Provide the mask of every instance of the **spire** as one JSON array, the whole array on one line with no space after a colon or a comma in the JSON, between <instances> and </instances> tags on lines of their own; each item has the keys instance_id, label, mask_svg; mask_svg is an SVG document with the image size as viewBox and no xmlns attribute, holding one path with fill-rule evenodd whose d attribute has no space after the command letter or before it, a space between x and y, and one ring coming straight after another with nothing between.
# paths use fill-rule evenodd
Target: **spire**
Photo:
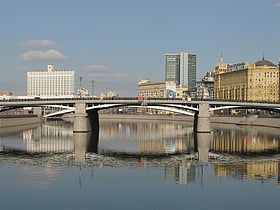
<instances>
[{"instance_id":1,"label":"spire","mask_svg":"<svg viewBox=\"0 0 280 210\"><path fill-rule=\"evenodd\" d=\"M266 60L264 58L264 54L263 52L263 56L262 60Z\"/></svg>"},{"instance_id":2,"label":"spire","mask_svg":"<svg viewBox=\"0 0 280 210\"><path fill-rule=\"evenodd\" d=\"M221 51L220 60L220 64L223 64L223 56Z\"/></svg>"}]
</instances>

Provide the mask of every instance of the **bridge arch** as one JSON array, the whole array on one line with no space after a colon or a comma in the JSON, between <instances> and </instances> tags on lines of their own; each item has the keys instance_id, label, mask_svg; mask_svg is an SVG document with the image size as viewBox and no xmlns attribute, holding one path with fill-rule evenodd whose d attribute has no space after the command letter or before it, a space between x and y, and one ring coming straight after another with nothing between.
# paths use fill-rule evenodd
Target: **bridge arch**
<instances>
[{"instance_id":1,"label":"bridge arch","mask_svg":"<svg viewBox=\"0 0 280 210\"><path fill-rule=\"evenodd\" d=\"M245 105L240 105L236 106L234 105L230 106L228 105L226 106L218 106L212 107L208 110L211 112L212 111L225 110L229 110L236 109L241 110L239 109L246 110L250 109L259 110L264 110L268 111L279 112L280 114L280 108L276 107L263 106L257 105L249 105L251 106Z\"/></svg>"},{"instance_id":2,"label":"bridge arch","mask_svg":"<svg viewBox=\"0 0 280 210\"><path fill-rule=\"evenodd\" d=\"M196 108L184 106L179 106L181 105L175 106L173 105L169 106L165 105L161 106L150 105L152 106L147 105L143 106L136 105L118 104L101 104L103 105L91 106L86 107L86 112L89 112L93 110L97 110L98 111L103 109L107 109L111 108L124 106L126 107L145 108L160 110L162 110L185 115L194 116L195 114L195 110L197 113L198 109ZM63 108L66 110L63 110L45 115L44 116L45 118L63 115L64 114L75 112L75 107L72 107L60 105L51 105L48 107Z\"/></svg>"}]
</instances>

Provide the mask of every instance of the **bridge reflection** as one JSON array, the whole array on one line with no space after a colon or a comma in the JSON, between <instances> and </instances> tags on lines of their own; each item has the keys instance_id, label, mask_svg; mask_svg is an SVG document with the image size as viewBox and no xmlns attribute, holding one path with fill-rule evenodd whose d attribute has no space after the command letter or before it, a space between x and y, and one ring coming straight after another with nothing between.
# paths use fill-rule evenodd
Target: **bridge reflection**
<instances>
[{"instance_id":1,"label":"bridge reflection","mask_svg":"<svg viewBox=\"0 0 280 210\"><path fill-rule=\"evenodd\" d=\"M260 128L253 128L234 126L214 127L213 133L199 133L195 136L190 125L179 123L119 122L101 121L100 131L100 135L94 132L80 133L72 133L72 124L59 121L55 121L44 124L33 125L29 127L24 127L12 130L6 129L1 129L0 142L1 154L17 155L18 152L28 154L71 154L63 157L67 163L91 165L97 166L110 165L123 165L130 164L134 167L142 168L157 165L163 166L164 174L164 180L167 182L175 182L181 184L185 184L196 181L198 177L203 178L203 169L205 165L210 165L213 169L216 176L229 176L241 180L255 180L278 179L278 183L280 182L279 175L280 170L279 165L279 151L280 135L277 129L263 130ZM112 155L109 159L107 155Z\"/></svg>"},{"instance_id":2,"label":"bridge reflection","mask_svg":"<svg viewBox=\"0 0 280 210\"><path fill-rule=\"evenodd\" d=\"M263 129L260 127L244 127L227 125L224 127L213 128L213 132L209 133L197 133L195 136L193 130L188 124L167 122L163 123L139 122L119 122L107 120L100 122L100 132L76 133L72 133L72 124L61 121L56 121L13 128L2 128L0 135L1 141L0 145L3 151L19 151L29 153L60 153L75 152L75 154L86 153L90 153L143 156L156 156L174 154L197 154L200 161L205 162L209 162L209 152L219 154L253 155L263 155L278 154L280 150L280 135L278 129L269 128ZM7 139L1 136L13 136L14 134L16 138Z\"/></svg>"}]
</instances>

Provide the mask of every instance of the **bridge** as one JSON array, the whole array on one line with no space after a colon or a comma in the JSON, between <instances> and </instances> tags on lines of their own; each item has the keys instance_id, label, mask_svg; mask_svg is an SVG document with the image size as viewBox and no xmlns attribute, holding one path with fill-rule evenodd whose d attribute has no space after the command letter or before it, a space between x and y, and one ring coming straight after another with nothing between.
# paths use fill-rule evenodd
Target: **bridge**
<instances>
[{"instance_id":1,"label":"bridge","mask_svg":"<svg viewBox=\"0 0 280 210\"><path fill-rule=\"evenodd\" d=\"M217 110L230 109L259 109L280 112L280 103L267 103L245 102L217 101L190 101L174 99L152 99L138 100L138 98L126 98L104 99L84 96L86 97L56 98L40 98L16 99L0 100L0 111L23 107L54 107L63 108L64 110L46 115L43 117L49 117L57 115L61 115L67 113L74 112L74 122L73 131L78 132L99 131L99 123L98 110L122 106L137 107L143 107L156 109L160 109L182 114L190 115L194 116L194 131L198 133L205 133L210 132L210 112ZM41 109L39 108L37 114L41 115Z\"/></svg>"}]
</instances>

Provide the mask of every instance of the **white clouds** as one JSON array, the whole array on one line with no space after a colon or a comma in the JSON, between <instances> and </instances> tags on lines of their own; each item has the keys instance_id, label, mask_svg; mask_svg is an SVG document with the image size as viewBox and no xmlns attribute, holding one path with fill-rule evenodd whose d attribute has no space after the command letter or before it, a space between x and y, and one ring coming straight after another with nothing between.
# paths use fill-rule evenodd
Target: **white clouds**
<instances>
[{"instance_id":1,"label":"white clouds","mask_svg":"<svg viewBox=\"0 0 280 210\"><path fill-rule=\"evenodd\" d=\"M21 59L24 61L54 61L65 60L66 58L62 53L56 50L52 49L47 50L44 48L51 48L56 47L56 45L54 41L48 40L25 40L27 41L23 41L21 44L22 47L32 48L36 48L39 50L30 50L26 52L21 55ZM41 49L43 48L44 50Z\"/></svg>"},{"instance_id":2,"label":"white clouds","mask_svg":"<svg viewBox=\"0 0 280 210\"><path fill-rule=\"evenodd\" d=\"M51 50L44 51L38 50L30 51L26 52L21 55L21 59L25 61L46 61L63 60L67 58L60 52L56 50L51 49Z\"/></svg>"},{"instance_id":3,"label":"white clouds","mask_svg":"<svg viewBox=\"0 0 280 210\"><path fill-rule=\"evenodd\" d=\"M278 3L274 3L276 4L274 5L276 8L280 8L280 2L276 2Z\"/></svg>"},{"instance_id":4,"label":"white clouds","mask_svg":"<svg viewBox=\"0 0 280 210\"><path fill-rule=\"evenodd\" d=\"M29 47L38 48L43 47L50 48L55 47L55 43L53 41L49 40L28 40L23 42L22 41L21 46L25 47Z\"/></svg>"}]
</instances>

